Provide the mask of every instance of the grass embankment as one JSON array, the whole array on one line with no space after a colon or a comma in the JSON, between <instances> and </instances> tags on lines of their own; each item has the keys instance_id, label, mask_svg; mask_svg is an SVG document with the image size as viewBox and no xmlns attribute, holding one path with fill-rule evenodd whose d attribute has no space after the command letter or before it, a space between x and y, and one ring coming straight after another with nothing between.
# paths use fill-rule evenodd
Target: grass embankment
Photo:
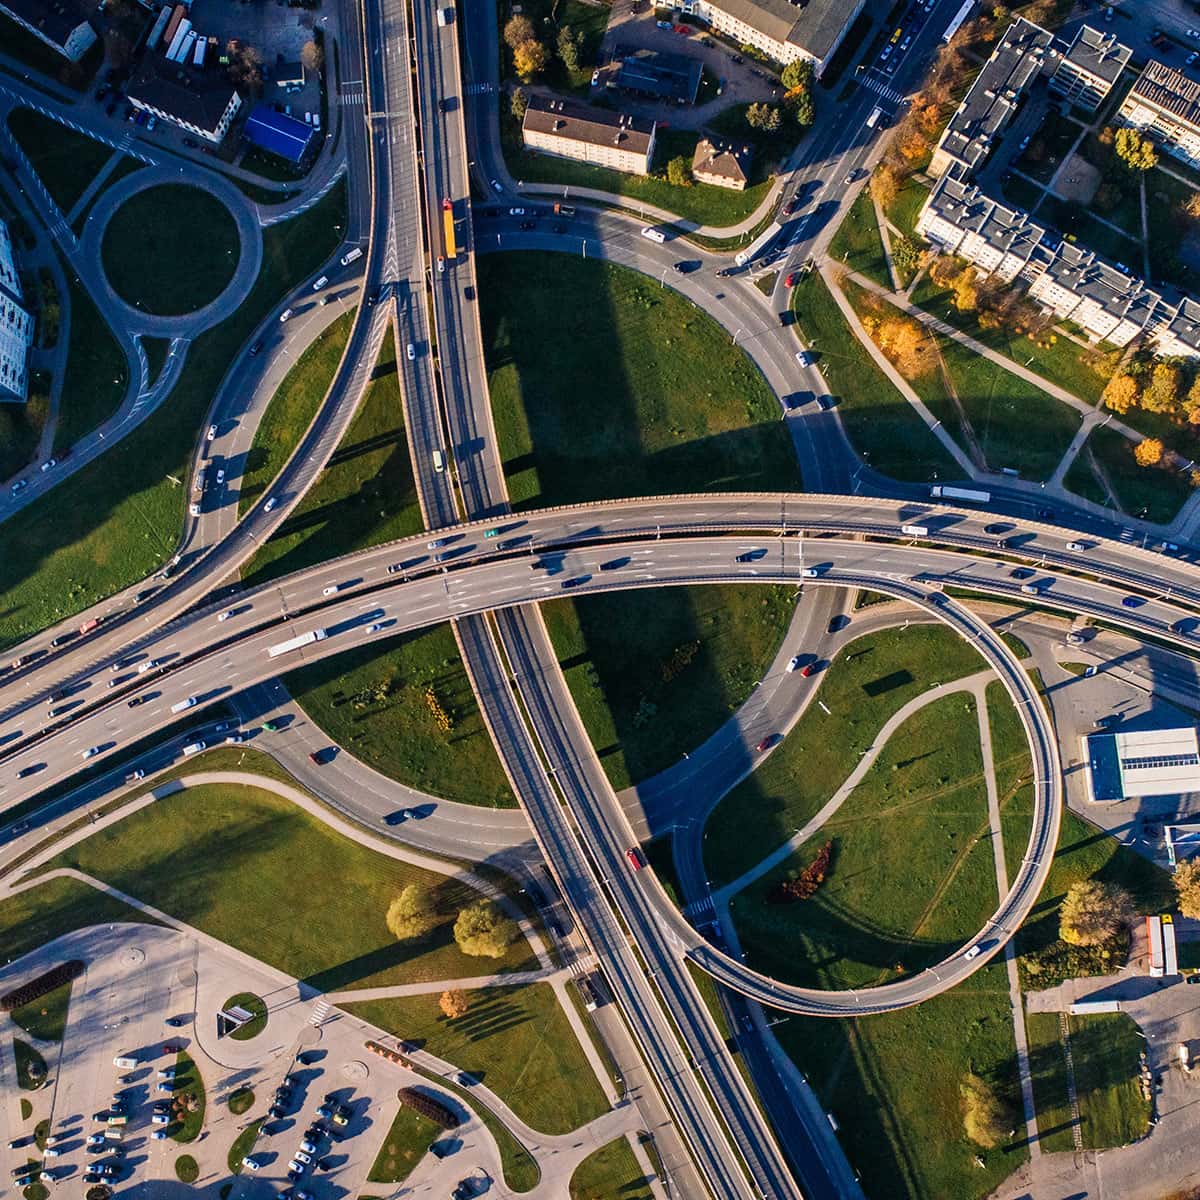
<instances>
[{"instance_id":1,"label":"grass embankment","mask_svg":"<svg viewBox=\"0 0 1200 1200\"><path fill-rule=\"evenodd\" d=\"M862 188L851 206L829 245L829 256L850 270L863 275L880 285L888 288L892 287L885 257L883 244L870 189Z\"/></svg>"},{"instance_id":2,"label":"grass embankment","mask_svg":"<svg viewBox=\"0 0 1200 1200\"><path fill-rule=\"evenodd\" d=\"M50 866L75 866L322 991L477 975L483 971L524 969L530 958L527 944L520 938L501 960L482 960L462 955L453 941L451 928L458 909L477 897L473 890L451 879L395 861L329 829L321 820L270 793L255 788L225 785L183 789L57 855ZM409 882L430 890L441 920L427 941L399 944L387 930L384 919L388 903Z\"/></svg>"},{"instance_id":3,"label":"grass embankment","mask_svg":"<svg viewBox=\"0 0 1200 1200\"><path fill-rule=\"evenodd\" d=\"M173 1097L181 1097L182 1114L169 1129L170 1137L178 1143L190 1143L198 1138L203 1127L207 1101L205 1086L198 1067L187 1052L180 1050L177 1055L175 1066L176 1072L173 1082Z\"/></svg>"},{"instance_id":4,"label":"grass embankment","mask_svg":"<svg viewBox=\"0 0 1200 1200\"><path fill-rule=\"evenodd\" d=\"M730 882L775 850L820 809L848 777L885 722L907 702L938 685L985 668L983 660L959 636L940 626L915 625L907 629L894 628L867 635L847 645L825 669L818 696L830 713L812 704L784 741L757 770L724 798L709 818L705 834L705 862L714 887Z\"/></svg>"},{"instance_id":5,"label":"grass embankment","mask_svg":"<svg viewBox=\"0 0 1200 1200\"><path fill-rule=\"evenodd\" d=\"M749 696L777 652L794 607L793 590L782 586L715 585L591 596L552 601L543 605L548 631L583 722L614 787L620 789L657 773L703 742Z\"/></svg>"},{"instance_id":6,"label":"grass embankment","mask_svg":"<svg viewBox=\"0 0 1200 1200\"><path fill-rule=\"evenodd\" d=\"M252 1018L229 1035L233 1040L244 1041L252 1039L265 1030L268 1020L268 1012L266 1002L259 996L248 991L232 995L221 1008L226 1011L234 1007L239 1007L252 1014Z\"/></svg>"},{"instance_id":7,"label":"grass embankment","mask_svg":"<svg viewBox=\"0 0 1200 1200\"><path fill-rule=\"evenodd\" d=\"M814 350L817 363L837 401L842 422L856 450L877 470L899 480L924 482L935 476L954 478L962 472L915 411L876 364L852 331L818 271L811 271L802 276L792 294L791 307L806 345Z\"/></svg>"},{"instance_id":8,"label":"grass embankment","mask_svg":"<svg viewBox=\"0 0 1200 1200\"><path fill-rule=\"evenodd\" d=\"M36 1000L12 1010L9 1014L10 1019L33 1038L43 1041L58 1042L62 1040L65 1029L73 983L68 981Z\"/></svg>"},{"instance_id":9,"label":"grass embankment","mask_svg":"<svg viewBox=\"0 0 1200 1200\"><path fill-rule=\"evenodd\" d=\"M346 187L341 182L321 202L296 218L264 231L264 267L248 297L234 315L196 339L189 349L187 365L171 396L151 417L102 456L31 505L20 522L5 522L0 531L0 645L15 642L154 572L174 551L188 500L187 489L178 481L190 478L190 460L203 417L231 361L281 294L327 259L341 238L336 226L345 226Z\"/></svg>"},{"instance_id":10,"label":"grass embankment","mask_svg":"<svg viewBox=\"0 0 1200 1200\"><path fill-rule=\"evenodd\" d=\"M291 694L336 746L341 746L384 775L444 798L487 807L514 807L515 801L484 724L450 625L442 625L353 650L286 675L286 684ZM451 722L447 730L439 721L434 704Z\"/></svg>"},{"instance_id":11,"label":"grass embankment","mask_svg":"<svg viewBox=\"0 0 1200 1200\"><path fill-rule=\"evenodd\" d=\"M129 304L147 312L160 315L177 315L192 312L215 300L227 287L238 265L241 249L237 225L226 205L210 193L189 185L170 184L147 188L126 200L113 214L104 231L102 247L103 269L113 290ZM203 247L203 254L180 247L180 229L186 229L189 247Z\"/></svg>"},{"instance_id":12,"label":"grass embankment","mask_svg":"<svg viewBox=\"0 0 1200 1200\"><path fill-rule=\"evenodd\" d=\"M308 345L280 384L260 420L239 483L239 516L249 510L268 489L299 443L318 411L332 382L352 328L355 310L351 310L335 320Z\"/></svg>"},{"instance_id":13,"label":"grass embankment","mask_svg":"<svg viewBox=\"0 0 1200 1200\"><path fill-rule=\"evenodd\" d=\"M1133 443L1113 429L1097 428L1089 436L1084 450L1092 454L1110 485L1118 502L1127 513L1161 523L1170 523L1192 491L1187 475L1168 469L1141 467L1135 460Z\"/></svg>"},{"instance_id":14,"label":"grass embankment","mask_svg":"<svg viewBox=\"0 0 1200 1200\"><path fill-rule=\"evenodd\" d=\"M569 1188L570 1200L650 1200L653 1195L645 1174L641 1169L627 1140L621 1136L595 1150L577 1166L570 1179Z\"/></svg>"},{"instance_id":15,"label":"grass embankment","mask_svg":"<svg viewBox=\"0 0 1200 1200\"><path fill-rule=\"evenodd\" d=\"M24 468L34 457L48 413L49 399L48 389L44 388L41 395L35 398L34 373L30 373L29 397L24 405L6 404L0 405L0 482L6 481ZM46 381L49 377L37 372Z\"/></svg>"},{"instance_id":16,"label":"grass embankment","mask_svg":"<svg viewBox=\"0 0 1200 1200\"><path fill-rule=\"evenodd\" d=\"M432 1144L442 1135L443 1131L435 1122L406 1106L402 1106L398 1111L367 1177L369 1183L402 1183L423 1158Z\"/></svg>"},{"instance_id":17,"label":"grass embankment","mask_svg":"<svg viewBox=\"0 0 1200 1200\"><path fill-rule=\"evenodd\" d=\"M16 107L9 116L9 129L65 218L92 180L114 153L113 148L31 109Z\"/></svg>"},{"instance_id":18,"label":"grass embankment","mask_svg":"<svg viewBox=\"0 0 1200 1200\"><path fill-rule=\"evenodd\" d=\"M910 177L901 188L892 204L887 207L886 214L889 220L907 236L916 237L915 228L918 215L930 193L928 188L916 181L915 177Z\"/></svg>"},{"instance_id":19,"label":"grass embankment","mask_svg":"<svg viewBox=\"0 0 1200 1200\"><path fill-rule=\"evenodd\" d=\"M85 289L72 279L69 285L70 302L69 347L54 443L55 452L61 452L101 424L115 413L124 397L129 381L127 360L111 329Z\"/></svg>"},{"instance_id":20,"label":"grass embankment","mask_svg":"<svg viewBox=\"0 0 1200 1200\"><path fill-rule=\"evenodd\" d=\"M106 175L102 184L96 188L85 204L79 209L70 225L77 236L82 237L86 225L99 199L116 184L126 177L144 168L145 164L138 159L123 156Z\"/></svg>"},{"instance_id":21,"label":"grass embankment","mask_svg":"<svg viewBox=\"0 0 1200 1200\"><path fill-rule=\"evenodd\" d=\"M440 1011L437 994L377 1000L347 1005L351 1013L426 1050L486 1085L525 1123L546 1134L566 1134L603 1114L610 1107L551 987L545 983L519 987L482 989L469 993L470 1009L465 1016L451 1020Z\"/></svg>"},{"instance_id":22,"label":"grass embankment","mask_svg":"<svg viewBox=\"0 0 1200 1200\"><path fill-rule=\"evenodd\" d=\"M974 697L960 693L939 699L910 716L891 737L877 760L839 809L798 852L755 881L733 899L731 909L748 962L767 974L793 982L832 988L868 986L915 973L947 956L983 925L998 901ZM834 844L832 867L824 884L808 902L773 903L775 890L805 867L828 840Z\"/></svg>"},{"instance_id":23,"label":"grass embankment","mask_svg":"<svg viewBox=\"0 0 1200 1200\"><path fill-rule=\"evenodd\" d=\"M252 1122L240 1131L234 1140L227 1155L227 1164L231 1174L238 1175L243 1171L243 1161L250 1152L266 1119L262 1118Z\"/></svg>"},{"instance_id":24,"label":"grass embankment","mask_svg":"<svg viewBox=\"0 0 1200 1200\"><path fill-rule=\"evenodd\" d=\"M322 475L278 531L243 568L243 578L250 586L352 551L413 534L423 527L411 471L393 337L386 337L361 406Z\"/></svg>"},{"instance_id":25,"label":"grass embankment","mask_svg":"<svg viewBox=\"0 0 1200 1200\"><path fill-rule=\"evenodd\" d=\"M479 261L483 332L497 436L514 505L519 508L597 499L694 491L795 489L800 485L793 447L780 419L779 403L757 370L713 320L677 294L626 268L556 254L487 255Z\"/></svg>"}]
</instances>

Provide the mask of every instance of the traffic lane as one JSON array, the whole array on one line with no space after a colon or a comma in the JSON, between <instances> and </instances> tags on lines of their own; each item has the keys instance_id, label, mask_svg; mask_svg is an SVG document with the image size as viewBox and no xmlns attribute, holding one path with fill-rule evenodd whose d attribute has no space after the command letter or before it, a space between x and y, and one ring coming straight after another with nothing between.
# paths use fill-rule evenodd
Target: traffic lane
<instances>
[{"instance_id":1,"label":"traffic lane","mask_svg":"<svg viewBox=\"0 0 1200 1200\"><path fill-rule=\"evenodd\" d=\"M1004 557L998 561L1033 563L1116 579L1151 594L1170 591L1175 598L1194 603L1200 601L1196 566L1183 558L1151 553L1131 543L1075 539L1071 531L1033 521L994 521L995 514L945 509L926 501L898 502L886 498L801 495L764 496L736 494L614 501L526 513L493 527L510 536L486 537L490 520L440 534L455 543L454 558L475 558L519 547L533 551L560 541L580 538L747 527L787 527L895 537L919 521L930 538ZM61 687L83 684L112 663L161 641L154 608L139 610L136 604L129 608L114 607L112 619L132 616L146 635L130 639L130 624L102 626L85 638L75 638L44 667L38 665L51 650L47 643L29 650L32 662L5 683L2 694L5 708L0 720L0 753L5 725ZM431 565L424 535L331 561L280 581L294 607L302 605L307 589L339 583L338 574L360 568L367 572L364 582L391 566L398 573ZM253 589L240 598L238 616L249 613L257 620L256 597L276 590L274 583ZM216 620L224 606L210 603L190 620ZM995 544L1002 533L1009 544L1001 551Z\"/></svg>"}]
</instances>

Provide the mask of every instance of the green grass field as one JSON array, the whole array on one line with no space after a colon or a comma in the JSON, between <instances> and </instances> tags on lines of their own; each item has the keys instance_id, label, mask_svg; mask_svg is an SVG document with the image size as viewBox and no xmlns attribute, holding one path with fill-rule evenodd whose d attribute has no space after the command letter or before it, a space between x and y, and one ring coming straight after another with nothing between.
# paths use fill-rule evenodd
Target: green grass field
<instances>
[{"instance_id":1,"label":"green grass field","mask_svg":"<svg viewBox=\"0 0 1200 1200\"><path fill-rule=\"evenodd\" d=\"M829 255L850 270L861 274L884 287L892 287L884 253L884 249L870 189L862 188L846 215L829 245Z\"/></svg>"},{"instance_id":2,"label":"green grass field","mask_svg":"<svg viewBox=\"0 0 1200 1200\"><path fill-rule=\"evenodd\" d=\"M128 303L155 315L175 315L192 312L213 301L223 292L235 273L241 252L236 222L226 206L210 193L185 185L160 185L138 192L117 209L104 230L102 251L105 274L114 290ZM179 244L180 229L186 229L190 246L203 247L203 253L193 253Z\"/></svg>"},{"instance_id":3,"label":"green grass field","mask_svg":"<svg viewBox=\"0 0 1200 1200\"><path fill-rule=\"evenodd\" d=\"M88 185L113 154L112 148L31 109L16 107L9 116L9 128L65 218L83 194Z\"/></svg>"},{"instance_id":4,"label":"green grass field","mask_svg":"<svg viewBox=\"0 0 1200 1200\"><path fill-rule=\"evenodd\" d=\"M252 1014L252 1018L228 1035L235 1040L242 1041L251 1040L265 1030L268 1022L268 1012L266 1003L260 996L249 992L241 992L230 997L222 1007L224 1011L234 1007L239 1007Z\"/></svg>"},{"instance_id":5,"label":"green grass field","mask_svg":"<svg viewBox=\"0 0 1200 1200\"><path fill-rule=\"evenodd\" d=\"M108 173L102 183L78 212L70 225L77 236L81 236L99 198L124 178L142 169L146 165L139 160L131 157L122 157Z\"/></svg>"},{"instance_id":6,"label":"green grass field","mask_svg":"<svg viewBox=\"0 0 1200 1200\"><path fill-rule=\"evenodd\" d=\"M483 335L497 436L513 501L517 509L602 498L694 491L793 489L800 485L793 448L781 421L779 404L757 370L713 320L671 290L625 268L559 255L527 253L483 256L479 264Z\"/></svg>"},{"instance_id":7,"label":"green grass field","mask_svg":"<svg viewBox=\"0 0 1200 1200\"><path fill-rule=\"evenodd\" d=\"M908 701L937 685L983 669L986 665L961 638L941 626L913 626L907 629L894 628L867 635L849 644L832 664L824 667L818 697L831 712L812 704L782 743L755 772L725 796L710 816L705 832L705 862L714 887L726 884L759 862L813 816L845 780L888 718Z\"/></svg>"},{"instance_id":8,"label":"green grass field","mask_svg":"<svg viewBox=\"0 0 1200 1200\"><path fill-rule=\"evenodd\" d=\"M748 962L768 975L807 985L836 988L867 986L914 974L947 956L982 926L995 907L997 896L974 698L961 694L942 698L910 717L892 736L882 754L841 808L798 852L733 898L731 909ZM796 875L830 839L835 845L830 875L813 898L805 902L773 903L770 896L779 883Z\"/></svg>"},{"instance_id":9,"label":"green grass field","mask_svg":"<svg viewBox=\"0 0 1200 1200\"><path fill-rule=\"evenodd\" d=\"M1103 506L1110 507L1108 494L1093 471L1085 445L1071 464L1064 478L1064 485L1078 496Z\"/></svg>"},{"instance_id":10,"label":"green grass field","mask_svg":"<svg viewBox=\"0 0 1200 1200\"><path fill-rule=\"evenodd\" d=\"M548 602L542 606L550 636L585 727L615 788L620 789L657 773L703 742L746 699L775 656L794 609L792 588L760 585L714 585L589 596Z\"/></svg>"},{"instance_id":11,"label":"green grass field","mask_svg":"<svg viewBox=\"0 0 1200 1200\"><path fill-rule=\"evenodd\" d=\"M9 1014L11 1020L31 1036L38 1040L56 1042L61 1041L65 1028L73 983L66 982L35 1001L12 1010Z\"/></svg>"},{"instance_id":12,"label":"green grass field","mask_svg":"<svg viewBox=\"0 0 1200 1200\"><path fill-rule=\"evenodd\" d=\"M1025 1019L1029 1056L1029 1067L1038 1127L1039 1143L1044 1153L1070 1152L1074 1149L1073 1126L1067 1083L1066 1066L1060 1032L1059 1014L1053 1013L1027 1013Z\"/></svg>"},{"instance_id":13,"label":"green grass field","mask_svg":"<svg viewBox=\"0 0 1200 1200\"><path fill-rule=\"evenodd\" d=\"M186 368L169 401L107 453L30 506L22 520L0 526L0 645L8 645L84 608L153 572L173 553L189 498L179 480L190 477L190 461L204 416L226 370L255 327L286 290L326 260L341 239L337 226L345 227L346 187L340 183L317 205L292 220L264 231L264 263L257 282L236 314L196 339L189 349Z\"/></svg>"},{"instance_id":14,"label":"green grass field","mask_svg":"<svg viewBox=\"0 0 1200 1200\"><path fill-rule=\"evenodd\" d=\"M112 416L123 399L129 380L126 358L111 329L84 288L73 280L70 284L70 316L69 347L58 421L54 438L54 449L56 453L71 446L83 436Z\"/></svg>"},{"instance_id":15,"label":"green grass field","mask_svg":"<svg viewBox=\"0 0 1200 1200\"><path fill-rule=\"evenodd\" d=\"M48 411L48 393L39 400L34 400L34 380L32 372L30 378L30 398L24 405L8 404L0 405L0 479L7 480L17 473L32 460L37 448Z\"/></svg>"},{"instance_id":16,"label":"green grass field","mask_svg":"<svg viewBox=\"0 0 1200 1200\"><path fill-rule=\"evenodd\" d=\"M250 1153L265 1119L259 1119L249 1123L238 1134L231 1145L227 1157L227 1164L231 1174L238 1175L243 1171L243 1159Z\"/></svg>"},{"instance_id":17,"label":"green grass field","mask_svg":"<svg viewBox=\"0 0 1200 1200\"><path fill-rule=\"evenodd\" d=\"M393 338L385 341L363 402L323 474L277 532L243 568L243 578L250 586L349 552L416 533L423 527L411 472Z\"/></svg>"},{"instance_id":18,"label":"green grass field","mask_svg":"<svg viewBox=\"0 0 1200 1200\"><path fill-rule=\"evenodd\" d=\"M198 1066L187 1052L180 1050L177 1055L175 1066L174 1094L184 1096L186 1105L182 1118L170 1127L170 1136L175 1142L188 1143L197 1140L203 1128L206 1106L206 1090Z\"/></svg>"},{"instance_id":19,"label":"green grass field","mask_svg":"<svg viewBox=\"0 0 1200 1200\"><path fill-rule=\"evenodd\" d=\"M577 1166L570 1179L569 1188L570 1200L650 1200L653 1195L646 1177L639 1165L627 1140L622 1137L613 1140L594 1151Z\"/></svg>"},{"instance_id":20,"label":"green grass field","mask_svg":"<svg viewBox=\"0 0 1200 1200\"><path fill-rule=\"evenodd\" d=\"M1121 506L1130 514L1136 516L1144 515L1147 520L1163 523L1171 521L1192 491L1187 476L1176 471L1138 466L1134 458L1132 444L1118 432L1105 428L1097 428L1090 434L1086 446L1094 455L1106 475Z\"/></svg>"},{"instance_id":21,"label":"green grass field","mask_svg":"<svg viewBox=\"0 0 1200 1200\"><path fill-rule=\"evenodd\" d=\"M911 177L900 190L895 200L887 209L887 216L903 233L910 237L915 237L915 226L918 215L929 195L929 189Z\"/></svg>"},{"instance_id":22,"label":"green grass field","mask_svg":"<svg viewBox=\"0 0 1200 1200\"><path fill-rule=\"evenodd\" d=\"M842 421L855 448L877 470L896 479L923 482L935 476L954 477L962 473L912 407L886 377L854 335L821 276L813 270L802 276L792 294L791 307L806 345L814 349L819 365L837 402Z\"/></svg>"},{"instance_id":23,"label":"green grass field","mask_svg":"<svg viewBox=\"0 0 1200 1200\"><path fill-rule=\"evenodd\" d=\"M367 1177L369 1183L402 1183L423 1158L430 1146L443 1132L440 1126L411 1108L401 1105L396 1115Z\"/></svg>"},{"instance_id":24,"label":"green grass field","mask_svg":"<svg viewBox=\"0 0 1200 1200\"><path fill-rule=\"evenodd\" d=\"M435 980L523 968L528 961L528 945L520 939L503 959L482 961L464 956L453 943L451 928L456 912L476 894L452 880L395 861L329 830L323 822L268 792L249 787L211 786L180 791L73 846L54 859L53 866L74 866L321 990ZM441 920L428 941L398 944L383 922L389 900L411 881L432 890Z\"/></svg>"},{"instance_id":25,"label":"green grass field","mask_svg":"<svg viewBox=\"0 0 1200 1200\"><path fill-rule=\"evenodd\" d=\"M389 777L447 799L489 807L512 807L516 804L480 714L450 626L443 625L356 649L286 675L286 685L308 715L334 742ZM430 689L453 723L447 732L440 727L425 696Z\"/></svg>"},{"instance_id":26,"label":"green grass field","mask_svg":"<svg viewBox=\"0 0 1200 1200\"><path fill-rule=\"evenodd\" d=\"M13 1051L15 1070L18 1086L21 1090L36 1090L47 1082L48 1069L44 1058L34 1046L20 1038L13 1038Z\"/></svg>"},{"instance_id":27,"label":"green grass field","mask_svg":"<svg viewBox=\"0 0 1200 1200\"><path fill-rule=\"evenodd\" d=\"M436 994L378 1000L346 1005L353 1014L440 1057L486 1085L531 1127L547 1134L566 1134L608 1111L608 1103L550 986L543 983L519 987L482 989L468 993L472 1007L465 1016L452 1020L441 1014Z\"/></svg>"},{"instance_id":28,"label":"green grass field","mask_svg":"<svg viewBox=\"0 0 1200 1200\"><path fill-rule=\"evenodd\" d=\"M353 326L354 309L335 320L307 346L279 385L258 425L239 485L239 516L249 510L268 489L299 443L319 409L331 385Z\"/></svg>"}]
</instances>

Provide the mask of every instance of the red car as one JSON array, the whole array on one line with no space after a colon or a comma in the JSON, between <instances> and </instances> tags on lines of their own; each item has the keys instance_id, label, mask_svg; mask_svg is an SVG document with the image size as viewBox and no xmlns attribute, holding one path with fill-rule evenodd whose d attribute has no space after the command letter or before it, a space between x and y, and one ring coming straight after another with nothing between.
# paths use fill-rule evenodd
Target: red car
<instances>
[{"instance_id":1,"label":"red car","mask_svg":"<svg viewBox=\"0 0 1200 1200\"><path fill-rule=\"evenodd\" d=\"M774 743L776 739L776 735L772 734L765 737L756 745L755 750L760 753L769 749Z\"/></svg>"},{"instance_id":2,"label":"red car","mask_svg":"<svg viewBox=\"0 0 1200 1200\"><path fill-rule=\"evenodd\" d=\"M632 847L626 850L626 858L631 869L636 872L643 868L644 862L640 850L636 847Z\"/></svg>"},{"instance_id":3,"label":"red car","mask_svg":"<svg viewBox=\"0 0 1200 1200\"><path fill-rule=\"evenodd\" d=\"M790 288L795 287L798 279L798 273L790 273L785 279L785 287Z\"/></svg>"},{"instance_id":4,"label":"red car","mask_svg":"<svg viewBox=\"0 0 1200 1200\"><path fill-rule=\"evenodd\" d=\"M807 663L801 670L802 677L810 677L815 673L816 667L816 663Z\"/></svg>"}]
</instances>

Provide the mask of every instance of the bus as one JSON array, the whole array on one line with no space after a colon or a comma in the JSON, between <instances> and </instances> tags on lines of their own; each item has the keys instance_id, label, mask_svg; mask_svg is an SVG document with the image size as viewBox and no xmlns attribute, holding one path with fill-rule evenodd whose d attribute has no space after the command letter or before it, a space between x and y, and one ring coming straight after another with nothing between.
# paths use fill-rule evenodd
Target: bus
<instances>
[{"instance_id":1,"label":"bus","mask_svg":"<svg viewBox=\"0 0 1200 1200\"><path fill-rule=\"evenodd\" d=\"M1174 920L1172 914L1162 914L1161 919L1161 927L1164 955L1163 959L1164 975L1170 977L1179 974Z\"/></svg>"},{"instance_id":2,"label":"bus","mask_svg":"<svg viewBox=\"0 0 1200 1200\"><path fill-rule=\"evenodd\" d=\"M457 251L454 222L454 213L452 203L448 198L443 198L442 203L443 220L444 226L445 254L446 260L452 260L456 258Z\"/></svg>"},{"instance_id":3,"label":"bus","mask_svg":"<svg viewBox=\"0 0 1200 1200\"><path fill-rule=\"evenodd\" d=\"M1162 930L1162 922L1160 916L1148 916L1146 920L1149 960L1149 973L1151 977L1164 977L1164 948Z\"/></svg>"}]
</instances>

